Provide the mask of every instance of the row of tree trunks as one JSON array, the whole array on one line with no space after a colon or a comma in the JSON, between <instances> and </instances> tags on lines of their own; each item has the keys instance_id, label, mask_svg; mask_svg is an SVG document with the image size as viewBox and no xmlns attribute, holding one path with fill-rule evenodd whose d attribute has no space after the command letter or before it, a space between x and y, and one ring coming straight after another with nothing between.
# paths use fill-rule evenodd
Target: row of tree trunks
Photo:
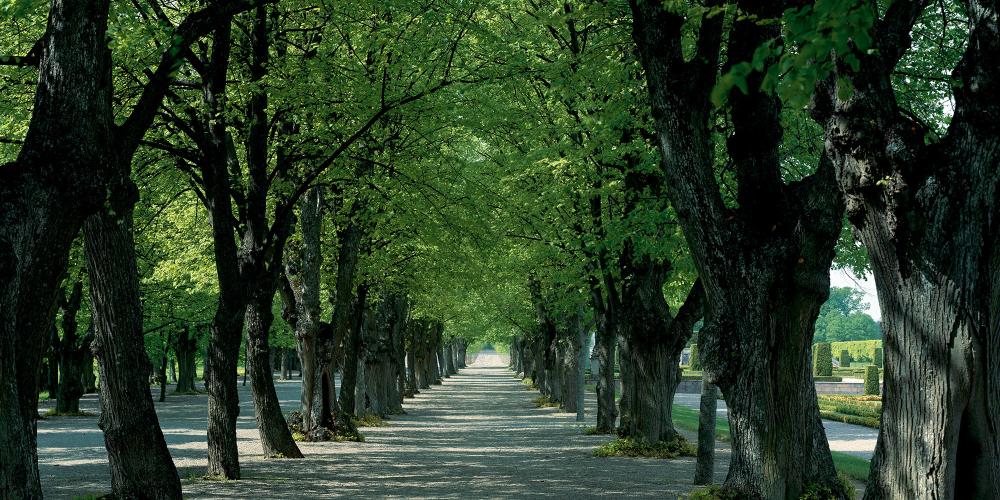
<instances>
[{"instance_id":1,"label":"row of tree trunks","mask_svg":"<svg viewBox=\"0 0 1000 500\"><path fill-rule=\"evenodd\" d=\"M87 244L98 358L101 368L102 422L112 470L112 488L114 496L180 497L180 485L156 422L147 380L150 371L142 344L142 327L131 225L136 190L129 180L131 161L165 94L173 72L186 47L202 36L217 16L227 17L247 7L247 2L215 4L185 20L167 48L136 103L120 127L114 124L111 52L107 47L108 2L51 2L48 25L39 50L39 77L31 121L16 164L3 166L0 182L0 298L0 468L0 497L41 497L37 470L36 435L38 367L55 302L57 286L65 270L71 243L89 215L87 239L109 244L108 248ZM144 457L129 456L141 449ZM115 213L97 213L112 207Z\"/></svg>"}]
</instances>

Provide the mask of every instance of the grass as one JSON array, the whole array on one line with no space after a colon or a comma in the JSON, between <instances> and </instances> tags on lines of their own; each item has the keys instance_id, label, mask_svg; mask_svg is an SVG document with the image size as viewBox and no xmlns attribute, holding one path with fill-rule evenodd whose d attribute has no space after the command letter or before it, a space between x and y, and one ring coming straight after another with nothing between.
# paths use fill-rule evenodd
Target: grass
<instances>
[{"instance_id":1,"label":"grass","mask_svg":"<svg viewBox=\"0 0 1000 500\"><path fill-rule=\"evenodd\" d=\"M834 451L831 452L835 468L839 472L856 481L865 482L867 481L870 468L870 461L847 453Z\"/></svg>"},{"instance_id":2,"label":"grass","mask_svg":"<svg viewBox=\"0 0 1000 500\"><path fill-rule=\"evenodd\" d=\"M378 415L371 412L368 412L363 415L353 417L354 424L358 427L383 427L389 425L387 421Z\"/></svg>"},{"instance_id":3,"label":"grass","mask_svg":"<svg viewBox=\"0 0 1000 500\"><path fill-rule=\"evenodd\" d=\"M533 399L533 403L540 408L557 408L560 406L559 402L553 401L547 396L543 395Z\"/></svg>"},{"instance_id":4,"label":"grass","mask_svg":"<svg viewBox=\"0 0 1000 500\"><path fill-rule=\"evenodd\" d=\"M832 455L834 464L837 471L844 474L852 479L863 482L867 480L870 464L868 460L846 453L833 451ZM699 411L684 406L674 405L672 410L673 420L675 427L697 433L698 427ZM716 438L721 441L730 442L731 436L728 419L716 419Z\"/></svg>"},{"instance_id":5,"label":"grass","mask_svg":"<svg viewBox=\"0 0 1000 500\"><path fill-rule=\"evenodd\" d=\"M825 419L851 424L860 425L873 428L878 428L880 424L881 406L881 397L877 396L824 395L819 395L818 400L821 417Z\"/></svg>"},{"instance_id":6,"label":"grass","mask_svg":"<svg viewBox=\"0 0 1000 500\"><path fill-rule=\"evenodd\" d=\"M683 456L696 456L697 452L696 448L680 436L671 441L661 441L654 444L647 444L627 438L620 438L601 445L592 453L596 457L643 457L648 458L671 459Z\"/></svg>"}]
</instances>

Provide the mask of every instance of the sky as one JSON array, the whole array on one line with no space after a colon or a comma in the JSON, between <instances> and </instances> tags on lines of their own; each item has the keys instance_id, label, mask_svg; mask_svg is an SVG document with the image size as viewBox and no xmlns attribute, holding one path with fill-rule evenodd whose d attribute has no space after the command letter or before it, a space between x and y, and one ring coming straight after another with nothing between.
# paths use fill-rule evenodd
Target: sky
<instances>
[{"instance_id":1,"label":"sky","mask_svg":"<svg viewBox=\"0 0 1000 500\"><path fill-rule=\"evenodd\" d=\"M867 273L864 279L858 279L853 273L848 270L840 269L832 269L830 274L831 282L831 287L848 287L857 289L865 293L864 301L869 307L867 313L878 322L881 318L880 309L876 293L875 283L871 273Z\"/></svg>"}]
</instances>

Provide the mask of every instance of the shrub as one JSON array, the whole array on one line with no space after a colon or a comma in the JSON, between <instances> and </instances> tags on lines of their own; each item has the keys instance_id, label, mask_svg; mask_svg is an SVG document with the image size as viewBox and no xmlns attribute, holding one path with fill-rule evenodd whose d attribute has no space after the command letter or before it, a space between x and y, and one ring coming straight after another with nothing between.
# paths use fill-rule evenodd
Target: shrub
<instances>
[{"instance_id":1,"label":"shrub","mask_svg":"<svg viewBox=\"0 0 1000 500\"><path fill-rule=\"evenodd\" d=\"M674 439L669 441L661 441L654 444L647 444L627 438L622 438L611 441L597 448L593 453L595 457L639 457L671 459L683 456L692 457L697 455L697 449L682 437L678 436Z\"/></svg>"},{"instance_id":2,"label":"shrub","mask_svg":"<svg viewBox=\"0 0 1000 500\"><path fill-rule=\"evenodd\" d=\"M879 368L876 366L868 366L866 369L864 384L864 391L866 395L880 395L880 385Z\"/></svg>"},{"instance_id":3,"label":"shrub","mask_svg":"<svg viewBox=\"0 0 1000 500\"><path fill-rule=\"evenodd\" d=\"M883 352L881 348L876 348L873 355L874 365L879 368L883 368Z\"/></svg>"},{"instance_id":4,"label":"shrub","mask_svg":"<svg viewBox=\"0 0 1000 500\"><path fill-rule=\"evenodd\" d=\"M842 382L843 378L839 376L815 376L813 381L820 382Z\"/></svg>"},{"instance_id":5,"label":"shrub","mask_svg":"<svg viewBox=\"0 0 1000 500\"><path fill-rule=\"evenodd\" d=\"M851 357L849 351L846 349L842 349L840 355L840 368L846 368L850 367Z\"/></svg>"},{"instance_id":6,"label":"shrub","mask_svg":"<svg viewBox=\"0 0 1000 500\"><path fill-rule=\"evenodd\" d=\"M698 354L697 342L691 346L689 365L691 370L701 370L701 363Z\"/></svg>"},{"instance_id":7,"label":"shrub","mask_svg":"<svg viewBox=\"0 0 1000 500\"><path fill-rule=\"evenodd\" d=\"M816 351L814 359L814 375L821 376L832 376L832 358L831 345L828 343L818 343L815 349Z\"/></svg>"}]
</instances>

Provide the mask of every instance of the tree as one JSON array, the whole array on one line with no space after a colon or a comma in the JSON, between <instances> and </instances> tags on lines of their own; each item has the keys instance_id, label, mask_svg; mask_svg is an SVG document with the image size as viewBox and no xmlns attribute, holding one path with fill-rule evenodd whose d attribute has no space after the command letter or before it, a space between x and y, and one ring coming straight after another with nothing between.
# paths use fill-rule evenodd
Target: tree
<instances>
[{"instance_id":1,"label":"tree","mask_svg":"<svg viewBox=\"0 0 1000 500\"><path fill-rule=\"evenodd\" d=\"M855 17L866 19L856 45L837 53L830 76L818 82L813 114L826 133L826 149L836 166L838 184L847 199L847 216L858 238L868 250L881 304L886 366L882 421L865 497L994 497L1000 494L1000 397L997 393L1000 371L978 353L997 353L1000 346L996 316L998 299L996 227L988 221L997 208L998 110L1000 39L995 2L956 2L929 9L930 1L896 2L881 10L874 4L854 4ZM934 69L920 74L950 74L944 87L931 95L953 96L954 112L950 120L925 111L926 121L919 118L920 107L908 109L905 78L896 73L928 65ZM951 8L965 18L940 47L919 37L947 29ZM947 123L939 133L929 123Z\"/></svg>"},{"instance_id":2,"label":"tree","mask_svg":"<svg viewBox=\"0 0 1000 500\"><path fill-rule=\"evenodd\" d=\"M815 318L829 291L829 270L841 225L843 204L835 192L833 165L826 157L814 158L815 172L790 182L783 178L779 149L783 136L781 101L760 89L760 75L748 77L740 92L728 96L728 113L733 129L725 144L735 175L736 209L724 201L713 160L712 93L724 37L727 71L754 59L756 48L765 43L782 43L781 25L756 21L779 17L785 2L736 2L737 17L729 23L719 10L694 8L689 16L701 21L691 34L684 4L632 0L633 35L641 57L663 159L662 169L669 197L689 245L706 297L706 324L699 332L699 349L705 371L720 388L729 406L734 451L725 486L743 497L797 497L808 484L822 484L843 496L820 421L809 360ZM693 48L684 44L693 38Z\"/></svg>"}]
</instances>

